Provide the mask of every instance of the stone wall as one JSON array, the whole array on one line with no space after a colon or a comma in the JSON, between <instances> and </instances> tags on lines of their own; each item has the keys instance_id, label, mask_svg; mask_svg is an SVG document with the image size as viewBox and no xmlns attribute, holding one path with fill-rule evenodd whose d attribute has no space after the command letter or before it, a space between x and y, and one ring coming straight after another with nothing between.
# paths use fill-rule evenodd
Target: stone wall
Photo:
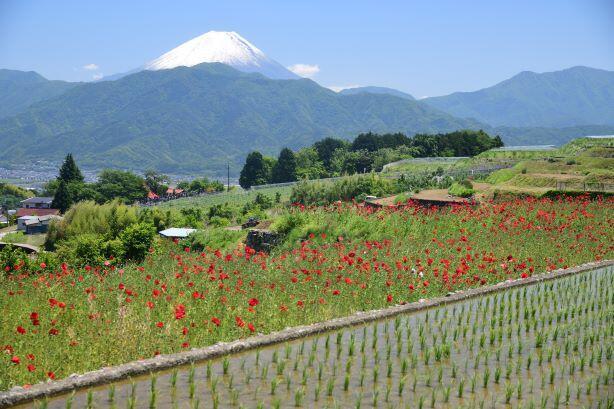
<instances>
[{"instance_id":1,"label":"stone wall","mask_svg":"<svg viewBox=\"0 0 614 409\"><path fill-rule=\"evenodd\" d=\"M246 245L256 250L257 251L270 252L273 247L277 245L281 242L281 237L279 233L274 232L266 230L256 229L250 229L247 236L246 241Z\"/></svg>"}]
</instances>

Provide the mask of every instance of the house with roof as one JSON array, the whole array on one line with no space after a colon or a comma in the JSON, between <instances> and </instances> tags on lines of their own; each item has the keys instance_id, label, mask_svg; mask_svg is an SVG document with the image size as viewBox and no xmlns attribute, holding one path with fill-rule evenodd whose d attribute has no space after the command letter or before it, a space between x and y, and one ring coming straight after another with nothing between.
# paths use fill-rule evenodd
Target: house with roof
<instances>
[{"instance_id":1,"label":"house with roof","mask_svg":"<svg viewBox=\"0 0 614 409\"><path fill-rule=\"evenodd\" d=\"M168 187L166 191L166 196L179 196L183 195L184 191L185 190L175 187Z\"/></svg>"},{"instance_id":2,"label":"house with roof","mask_svg":"<svg viewBox=\"0 0 614 409\"><path fill-rule=\"evenodd\" d=\"M196 229L190 228L169 228L159 232L160 236L165 238L174 239L182 239L187 237L191 234L196 231Z\"/></svg>"},{"instance_id":3,"label":"house with roof","mask_svg":"<svg viewBox=\"0 0 614 409\"><path fill-rule=\"evenodd\" d=\"M33 197L21 201L21 207L29 209L31 208L36 209L47 209L51 208L51 205L53 201L53 197Z\"/></svg>"},{"instance_id":4,"label":"house with roof","mask_svg":"<svg viewBox=\"0 0 614 409\"><path fill-rule=\"evenodd\" d=\"M62 217L55 215L44 215L42 216L22 216L17 219L17 230L22 231L26 234L38 234L47 232L50 224L54 220L61 220Z\"/></svg>"},{"instance_id":5,"label":"house with roof","mask_svg":"<svg viewBox=\"0 0 614 409\"><path fill-rule=\"evenodd\" d=\"M51 206L53 201L53 197L33 197L24 200L20 202L21 206L17 211L16 216L18 218L26 216L36 216L59 215L59 209L53 209Z\"/></svg>"}]
</instances>

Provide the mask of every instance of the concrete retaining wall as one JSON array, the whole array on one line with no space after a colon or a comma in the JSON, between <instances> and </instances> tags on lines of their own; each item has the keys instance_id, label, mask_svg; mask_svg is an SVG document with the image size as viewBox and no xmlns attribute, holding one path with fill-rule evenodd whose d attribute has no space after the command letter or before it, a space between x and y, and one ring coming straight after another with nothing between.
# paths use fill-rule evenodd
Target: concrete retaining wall
<instances>
[{"instance_id":1,"label":"concrete retaining wall","mask_svg":"<svg viewBox=\"0 0 614 409\"><path fill-rule=\"evenodd\" d=\"M309 325L295 327L265 335L260 335L236 341L216 344L208 347L136 361L112 367L104 368L79 375L74 375L61 380L33 385L29 388L15 387L8 391L0 392L0 408L3 408L45 397L69 392L75 389L85 388L117 381L127 378L191 363L210 359L229 354L288 341L325 332L388 318L401 314L414 312L438 306L461 301L509 289L538 283L604 267L614 266L614 259L590 263L575 267L532 276L526 279L506 281L495 285L473 289L427 300L422 300L410 304L394 306L386 309L363 312L359 312L350 316Z\"/></svg>"}]
</instances>

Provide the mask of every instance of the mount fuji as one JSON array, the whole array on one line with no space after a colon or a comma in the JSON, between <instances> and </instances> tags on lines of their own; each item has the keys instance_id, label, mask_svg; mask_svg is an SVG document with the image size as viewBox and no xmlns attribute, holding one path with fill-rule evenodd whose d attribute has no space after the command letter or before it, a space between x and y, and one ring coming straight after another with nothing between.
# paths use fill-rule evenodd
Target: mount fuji
<instances>
[{"instance_id":1,"label":"mount fuji","mask_svg":"<svg viewBox=\"0 0 614 409\"><path fill-rule=\"evenodd\" d=\"M210 31L184 43L146 64L142 69L154 71L174 68L183 66L190 67L203 63L220 63L228 65L240 71L250 73L260 73L271 79L298 79L299 77L274 60L268 57L259 49L236 32Z\"/></svg>"}]
</instances>

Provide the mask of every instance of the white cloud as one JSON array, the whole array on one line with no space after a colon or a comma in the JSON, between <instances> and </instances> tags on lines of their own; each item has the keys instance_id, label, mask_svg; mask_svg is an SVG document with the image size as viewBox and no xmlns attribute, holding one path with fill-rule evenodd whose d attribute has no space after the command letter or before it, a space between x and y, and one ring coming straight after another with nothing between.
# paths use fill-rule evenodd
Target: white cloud
<instances>
[{"instance_id":1,"label":"white cloud","mask_svg":"<svg viewBox=\"0 0 614 409\"><path fill-rule=\"evenodd\" d=\"M96 64L93 63L85 65L82 68L89 71L93 71L99 69L99 66Z\"/></svg>"},{"instance_id":2,"label":"white cloud","mask_svg":"<svg viewBox=\"0 0 614 409\"><path fill-rule=\"evenodd\" d=\"M93 74L92 78L94 79L92 80L99 80L103 78L105 76L101 73L95 73L97 74Z\"/></svg>"},{"instance_id":3,"label":"white cloud","mask_svg":"<svg viewBox=\"0 0 614 409\"><path fill-rule=\"evenodd\" d=\"M316 75L320 70L319 65L299 64L295 64L288 67L287 68L294 73L301 77L310 78Z\"/></svg>"},{"instance_id":4,"label":"white cloud","mask_svg":"<svg viewBox=\"0 0 614 409\"><path fill-rule=\"evenodd\" d=\"M429 96L422 96L416 99L418 99L419 100L427 98L429 98Z\"/></svg>"},{"instance_id":5,"label":"white cloud","mask_svg":"<svg viewBox=\"0 0 614 409\"><path fill-rule=\"evenodd\" d=\"M336 92L339 92L345 89L358 88L363 86L361 85L351 85L337 86L334 85L326 87Z\"/></svg>"}]
</instances>

